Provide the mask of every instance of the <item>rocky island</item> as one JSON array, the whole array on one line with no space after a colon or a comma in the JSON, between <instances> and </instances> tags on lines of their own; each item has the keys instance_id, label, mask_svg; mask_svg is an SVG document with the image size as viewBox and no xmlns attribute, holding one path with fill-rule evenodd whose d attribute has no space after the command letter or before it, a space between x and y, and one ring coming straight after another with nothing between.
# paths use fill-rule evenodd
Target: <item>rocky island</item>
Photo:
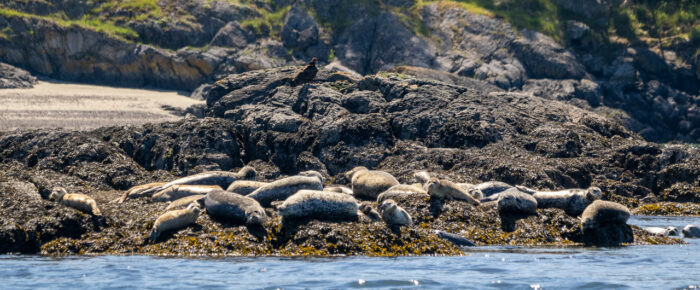
<instances>
[{"instance_id":1,"label":"rocky island","mask_svg":"<svg viewBox=\"0 0 700 290\"><path fill-rule=\"evenodd\" d=\"M57 79L106 84L193 90L192 97L204 100L177 121L105 127L90 130L28 129L0 132L0 252L53 255L280 256L319 255L463 255L463 246L508 245L568 247L683 243L682 239L654 233L625 223L630 214L659 215L700 215L700 118L696 35L652 48L643 38L623 44L611 42L621 35L588 27L600 15L619 16L618 4L586 0L585 12L555 1L558 8L592 21L566 21L564 33L517 26L495 6L478 11L460 1L322 1L259 1L249 5L218 1L183 1L173 7L157 1L153 6L119 6L115 15L96 3L80 1L70 10L60 1L0 1L0 60ZM251 191L241 194L225 191L236 179L206 185L222 187L192 200L201 210L182 209L172 216L188 215L187 225L152 234L172 205L152 196L155 190L179 189L163 184L198 174L235 174L242 168L253 168ZM261 208L253 222L222 220L211 204L245 197ZM596 189L597 193L574 210L542 202L565 189ZM372 194L358 194L362 182L352 171L361 166L394 181ZM315 185L283 194L267 188L277 196L262 200L261 187L301 175ZM95 201L100 214L82 212L66 205L66 195L54 195L57 186ZM22 70L3 65L2 84L29 87L37 81ZM311 81L292 86L301 65L318 56L320 70ZM150 183L150 195L128 197L128 189ZM505 185L496 195L485 192L482 185L495 180ZM70 19L94 19L109 23L101 30L88 20L75 25ZM66 11L65 20L53 19L55 11ZM295 207L306 201L311 207Z\"/></svg>"}]
</instances>

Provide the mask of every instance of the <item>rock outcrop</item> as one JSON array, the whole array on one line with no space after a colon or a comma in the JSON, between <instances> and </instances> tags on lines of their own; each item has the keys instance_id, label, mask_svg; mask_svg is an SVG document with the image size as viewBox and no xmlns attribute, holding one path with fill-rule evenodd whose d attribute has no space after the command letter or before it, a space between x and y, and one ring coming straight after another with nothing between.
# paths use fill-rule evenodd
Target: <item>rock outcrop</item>
<instances>
[{"instance_id":1,"label":"rock outcrop","mask_svg":"<svg viewBox=\"0 0 700 290\"><path fill-rule=\"evenodd\" d=\"M0 89L11 88L32 88L37 81L36 77L33 76L28 72L24 70L4 63L0 63Z\"/></svg>"}]
</instances>

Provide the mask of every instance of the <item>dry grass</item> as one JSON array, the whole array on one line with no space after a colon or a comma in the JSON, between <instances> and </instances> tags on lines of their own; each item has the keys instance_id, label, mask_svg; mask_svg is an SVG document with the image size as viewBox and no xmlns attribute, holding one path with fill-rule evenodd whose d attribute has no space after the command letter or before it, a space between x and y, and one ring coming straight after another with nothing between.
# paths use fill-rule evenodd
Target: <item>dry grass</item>
<instances>
[{"instance_id":1,"label":"dry grass","mask_svg":"<svg viewBox=\"0 0 700 290\"><path fill-rule=\"evenodd\" d=\"M201 102L174 91L166 91L120 88L103 86L41 81L31 89L0 89L0 131L23 129L48 128L62 128L84 130L107 126L173 121L182 118L162 109L164 105L180 109L184 109L190 106Z\"/></svg>"}]
</instances>

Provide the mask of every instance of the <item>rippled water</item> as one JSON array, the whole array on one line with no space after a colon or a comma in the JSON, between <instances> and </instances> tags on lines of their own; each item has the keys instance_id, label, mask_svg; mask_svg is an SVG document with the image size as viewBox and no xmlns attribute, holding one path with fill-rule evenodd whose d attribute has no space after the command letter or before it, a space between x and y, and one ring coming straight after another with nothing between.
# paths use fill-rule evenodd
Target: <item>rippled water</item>
<instances>
[{"instance_id":1,"label":"rippled water","mask_svg":"<svg viewBox=\"0 0 700 290\"><path fill-rule=\"evenodd\" d=\"M412 288L417 287L440 288L582 288L589 289L632 288L668 289L675 288L700 288L700 239L688 239L689 244L680 246L641 246L597 249L575 248L566 249L558 248L491 247L470 248L465 257L417 257L383 258L350 257L338 258L249 258L185 259L132 256L76 257L58 259L35 256L0 256L0 275L3 279L0 288L43 288L47 289L66 288L208 288ZM700 218L632 217L630 224L642 226L675 226L681 228L687 224L700 224Z\"/></svg>"}]
</instances>

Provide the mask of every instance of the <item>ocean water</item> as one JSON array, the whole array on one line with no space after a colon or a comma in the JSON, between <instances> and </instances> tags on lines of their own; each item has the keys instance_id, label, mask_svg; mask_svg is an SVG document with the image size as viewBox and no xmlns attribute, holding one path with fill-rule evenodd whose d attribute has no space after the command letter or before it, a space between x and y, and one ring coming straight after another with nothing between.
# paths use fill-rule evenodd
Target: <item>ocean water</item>
<instances>
[{"instance_id":1,"label":"ocean water","mask_svg":"<svg viewBox=\"0 0 700 290\"><path fill-rule=\"evenodd\" d=\"M544 289L558 288L609 289L693 289L700 288L700 239L686 239L690 244L671 246L637 246L618 248L542 248L520 247L479 247L467 249L467 255L458 257L410 257L388 258L346 257L320 258L281 258L265 257L243 258L197 258L193 259L132 256L79 257L55 258L36 256L0 256L0 289L30 288L35 289L103 289L144 288L159 289L184 288L227 289L264 288L268 289L331 288L461 288ZM637 217L630 219L630 224L642 226L675 226L679 229L688 224L700 224L700 217L683 218L673 217Z\"/></svg>"}]
</instances>

